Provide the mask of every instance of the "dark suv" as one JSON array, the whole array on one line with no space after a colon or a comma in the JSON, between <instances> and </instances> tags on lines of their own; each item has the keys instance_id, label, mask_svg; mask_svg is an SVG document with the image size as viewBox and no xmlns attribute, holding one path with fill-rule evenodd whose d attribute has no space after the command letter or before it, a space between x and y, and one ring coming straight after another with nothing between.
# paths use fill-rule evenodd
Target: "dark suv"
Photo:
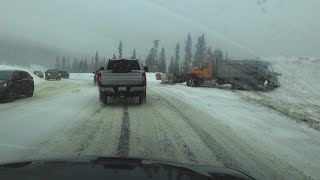
<instances>
[{"instance_id":1,"label":"dark suv","mask_svg":"<svg viewBox=\"0 0 320 180\"><path fill-rule=\"evenodd\" d=\"M46 71L45 74L45 79L47 80L52 79L61 80L61 75L59 71L58 70L50 69Z\"/></svg>"},{"instance_id":2,"label":"dark suv","mask_svg":"<svg viewBox=\"0 0 320 180\"><path fill-rule=\"evenodd\" d=\"M69 73L66 71L59 71L59 72L61 76L61 78L69 79Z\"/></svg>"},{"instance_id":3,"label":"dark suv","mask_svg":"<svg viewBox=\"0 0 320 180\"><path fill-rule=\"evenodd\" d=\"M41 78L44 78L44 76L43 72L39 71L34 71L34 74Z\"/></svg>"},{"instance_id":4,"label":"dark suv","mask_svg":"<svg viewBox=\"0 0 320 180\"><path fill-rule=\"evenodd\" d=\"M0 99L5 102L10 102L14 101L17 97L23 95L27 97L31 97L33 96L34 88L34 83L33 78L28 72L19 70L0 70Z\"/></svg>"}]
</instances>

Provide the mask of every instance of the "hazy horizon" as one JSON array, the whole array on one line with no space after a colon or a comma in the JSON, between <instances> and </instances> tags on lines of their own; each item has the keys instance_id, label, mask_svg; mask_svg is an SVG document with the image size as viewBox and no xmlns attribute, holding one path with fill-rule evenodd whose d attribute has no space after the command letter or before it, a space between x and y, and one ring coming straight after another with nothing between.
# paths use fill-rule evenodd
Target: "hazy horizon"
<instances>
[{"instance_id":1,"label":"hazy horizon","mask_svg":"<svg viewBox=\"0 0 320 180\"><path fill-rule=\"evenodd\" d=\"M173 53L176 42L180 43L182 55L187 33L191 33L194 46L199 35L205 33L207 45L213 48L220 48L224 51L227 50L232 58L251 58L261 56L320 56L318 49L320 45L320 20L318 22L320 1L314 0L303 1L295 0L248 0L244 1L220 0L201 0L195 1L173 0L138 0L134 1L124 0L114 0L106 1L102 0L84 1L60 0L53 1L35 0L24 1L8 0L1 0L0 11L0 36L23 37L21 41L30 41L30 43L40 44L54 48L60 51L76 53L86 56L92 56L97 49L102 56L109 57L118 52L119 40L123 41L124 56L130 56L136 47L138 57L145 57L152 45L153 40L160 39L160 48L165 46L168 60Z\"/></svg>"}]
</instances>

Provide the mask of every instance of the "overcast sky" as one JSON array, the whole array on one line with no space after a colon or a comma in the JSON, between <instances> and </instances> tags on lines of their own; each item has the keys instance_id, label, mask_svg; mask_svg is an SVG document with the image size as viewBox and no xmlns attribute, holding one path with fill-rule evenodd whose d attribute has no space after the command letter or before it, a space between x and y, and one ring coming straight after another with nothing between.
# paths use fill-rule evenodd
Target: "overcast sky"
<instances>
[{"instance_id":1,"label":"overcast sky","mask_svg":"<svg viewBox=\"0 0 320 180\"><path fill-rule=\"evenodd\" d=\"M160 46L166 47L170 56L173 52L174 47L177 42L183 45L188 32L192 34L194 45L200 33L205 33L208 45L226 50L235 58L242 58L260 56L320 56L320 0L315 0L0 0L0 35L10 35L20 37L61 49L91 54L98 50L103 55L109 57L116 53L119 40L123 41L125 55L131 55L134 47L139 55L144 56L150 48L154 39L162 40Z\"/></svg>"}]
</instances>

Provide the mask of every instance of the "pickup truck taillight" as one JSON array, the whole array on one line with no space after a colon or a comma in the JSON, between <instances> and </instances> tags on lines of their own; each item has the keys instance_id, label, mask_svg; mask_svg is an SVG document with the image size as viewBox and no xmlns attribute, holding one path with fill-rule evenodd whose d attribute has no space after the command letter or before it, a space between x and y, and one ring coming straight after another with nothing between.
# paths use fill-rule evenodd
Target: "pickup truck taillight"
<instances>
[{"instance_id":1,"label":"pickup truck taillight","mask_svg":"<svg viewBox=\"0 0 320 180\"><path fill-rule=\"evenodd\" d=\"M99 72L97 72L96 75L97 80L100 85L101 83L101 73Z\"/></svg>"},{"instance_id":2,"label":"pickup truck taillight","mask_svg":"<svg viewBox=\"0 0 320 180\"><path fill-rule=\"evenodd\" d=\"M144 71L142 74L142 81L143 85L146 85L146 73Z\"/></svg>"}]
</instances>

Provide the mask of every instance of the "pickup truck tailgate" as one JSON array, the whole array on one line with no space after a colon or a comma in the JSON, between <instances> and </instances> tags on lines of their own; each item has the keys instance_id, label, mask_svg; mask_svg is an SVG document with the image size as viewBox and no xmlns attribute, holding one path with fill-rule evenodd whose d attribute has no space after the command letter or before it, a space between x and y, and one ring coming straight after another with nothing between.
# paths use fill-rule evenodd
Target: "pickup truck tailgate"
<instances>
[{"instance_id":1,"label":"pickup truck tailgate","mask_svg":"<svg viewBox=\"0 0 320 180\"><path fill-rule=\"evenodd\" d=\"M143 78L143 73L142 71L126 73L112 73L112 71L103 71L101 74L101 86L107 87L126 86L141 86L143 85L143 81L142 76Z\"/></svg>"}]
</instances>

